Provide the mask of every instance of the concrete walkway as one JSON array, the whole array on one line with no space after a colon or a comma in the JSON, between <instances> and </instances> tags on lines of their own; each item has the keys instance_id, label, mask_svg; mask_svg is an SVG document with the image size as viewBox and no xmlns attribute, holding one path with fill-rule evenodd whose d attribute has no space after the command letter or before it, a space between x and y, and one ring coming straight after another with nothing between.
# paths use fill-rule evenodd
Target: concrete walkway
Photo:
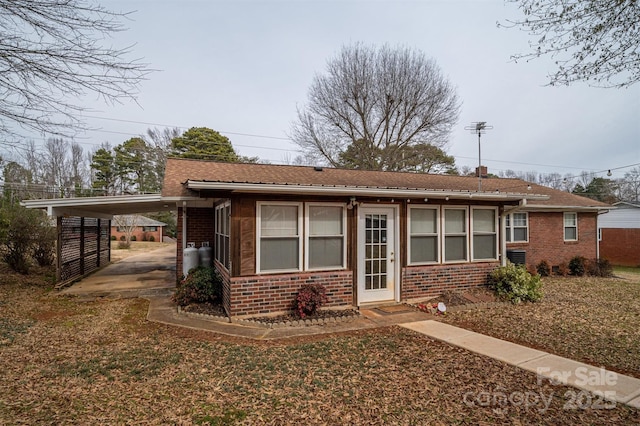
<instances>
[{"instance_id":1,"label":"concrete walkway","mask_svg":"<svg viewBox=\"0 0 640 426\"><path fill-rule=\"evenodd\" d=\"M438 340L484 355L537 374L540 380L552 380L552 383L559 383L568 385L604 396L605 399L625 404L640 409L640 379L631 377L523 346L432 320L405 323L400 325Z\"/></svg>"},{"instance_id":2,"label":"concrete walkway","mask_svg":"<svg viewBox=\"0 0 640 426\"><path fill-rule=\"evenodd\" d=\"M120 298L133 297L141 297L157 295L169 295L175 287L176 280L175 269L175 263L176 249L175 245L169 245L155 250L128 257L108 266L62 290L60 294L77 296L81 299L92 299L98 297Z\"/></svg>"}]
</instances>

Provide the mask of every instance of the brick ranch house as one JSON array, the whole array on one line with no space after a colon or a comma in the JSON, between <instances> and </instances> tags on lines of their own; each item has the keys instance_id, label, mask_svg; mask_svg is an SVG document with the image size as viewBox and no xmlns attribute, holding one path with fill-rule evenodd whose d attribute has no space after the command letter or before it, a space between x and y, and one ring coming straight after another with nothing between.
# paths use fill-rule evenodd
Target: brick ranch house
<instances>
[{"instance_id":1,"label":"brick ranch house","mask_svg":"<svg viewBox=\"0 0 640 426\"><path fill-rule=\"evenodd\" d=\"M167 224L141 215L116 215L111 222L111 239L120 240L126 237L127 227L132 226L136 227L131 231L131 238L135 237L135 241L146 241L163 242L163 227L167 226ZM118 226L118 224L124 225L124 227Z\"/></svg>"},{"instance_id":2,"label":"brick ranch house","mask_svg":"<svg viewBox=\"0 0 640 426\"><path fill-rule=\"evenodd\" d=\"M212 242L215 266L224 280L223 303L230 316L254 315L288 310L299 288L308 282L326 285L330 307L343 307L419 300L438 295L447 290L461 290L485 284L490 271L505 262L508 253L532 267L544 259L554 266L576 255L592 258L598 257L597 216L611 206L590 199L515 179L483 178L474 177L334 169L330 168L208 162L198 160L168 159L161 199L176 204L178 211L177 274L184 272L182 252L189 242L200 248L203 242Z\"/></svg>"},{"instance_id":3,"label":"brick ranch house","mask_svg":"<svg viewBox=\"0 0 640 426\"><path fill-rule=\"evenodd\" d=\"M600 255L615 265L636 267L640 266L640 204L624 202L613 203L615 208L600 217L598 222L600 239Z\"/></svg>"}]
</instances>

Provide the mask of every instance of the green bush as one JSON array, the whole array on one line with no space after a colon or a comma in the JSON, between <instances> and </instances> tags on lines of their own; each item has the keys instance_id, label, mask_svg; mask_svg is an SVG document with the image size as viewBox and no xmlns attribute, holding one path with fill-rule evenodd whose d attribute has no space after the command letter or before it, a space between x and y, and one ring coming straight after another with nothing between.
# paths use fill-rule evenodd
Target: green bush
<instances>
[{"instance_id":1,"label":"green bush","mask_svg":"<svg viewBox=\"0 0 640 426\"><path fill-rule=\"evenodd\" d=\"M57 233L56 227L49 223L47 218L41 215L40 222L34 230L33 237L32 255L40 267L50 266L54 264Z\"/></svg>"},{"instance_id":2,"label":"green bush","mask_svg":"<svg viewBox=\"0 0 640 426\"><path fill-rule=\"evenodd\" d=\"M147 239L151 242L155 242L155 237L153 236L149 236L149 239Z\"/></svg>"},{"instance_id":3,"label":"green bush","mask_svg":"<svg viewBox=\"0 0 640 426\"><path fill-rule=\"evenodd\" d=\"M305 284L300 289L296 297L294 304L294 309L301 319L309 315L313 315L317 310L320 307L327 301L326 290L324 286L320 284Z\"/></svg>"},{"instance_id":4,"label":"green bush","mask_svg":"<svg viewBox=\"0 0 640 426\"><path fill-rule=\"evenodd\" d=\"M186 306L190 304L198 303L215 302L221 299L222 295L222 280L220 276L214 268L200 266L191 270L187 276L179 284L172 298L173 301L180 306Z\"/></svg>"},{"instance_id":5,"label":"green bush","mask_svg":"<svg viewBox=\"0 0 640 426\"><path fill-rule=\"evenodd\" d=\"M584 276L586 272L586 264L587 258L580 256L574 256L569 262L569 270L571 275L578 276Z\"/></svg>"},{"instance_id":6,"label":"green bush","mask_svg":"<svg viewBox=\"0 0 640 426\"><path fill-rule=\"evenodd\" d=\"M134 235L132 235L130 239L130 241L137 241L137 237Z\"/></svg>"},{"instance_id":7,"label":"green bush","mask_svg":"<svg viewBox=\"0 0 640 426\"><path fill-rule=\"evenodd\" d=\"M110 237L111 241L116 241L117 239L115 235L113 235Z\"/></svg>"},{"instance_id":8,"label":"green bush","mask_svg":"<svg viewBox=\"0 0 640 426\"><path fill-rule=\"evenodd\" d=\"M53 260L53 249L55 242L55 230L48 221L43 212L26 209L17 205L11 205L1 208L0 213L0 244L3 248L2 253L2 258L10 268L19 273L28 274L30 265L30 257L35 254L39 257L38 262L46 263Z\"/></svg>"},{"instance_id":9,"label":"green bush","mask_svg":"<svg viewBox=\"0 0 640 426\"><path fill-rule=\"evenodd\" d=\"M550 275L551 271L551 269L549 263L545 260L540 261L536 267L536 269L537 273L542 277L546 277Z\"/></svg>"},{"instance_id":10,"label":"green bush","mask_svg":"<svg viewBox=\"0 0 640 426\"><path fill-rule=\"evenodd\" d=\"M121 235L119 239L121 241L125 241L126 239L127 238L123 235Z\"/></svg>"},{"instance_id":11,"label":"green bush","mask_svg":"<svg viewBox=\"0 0 640 426\"><path fill-rule=\"evenodd\" d=\"M505 298L513 303L519 303L525 301L529 301L533 302L538 301L542 298L542 284L539 276L530 274L523 265L516 265L508 262L507 266L496 268L490 275L489 280L489 284L494 288L498 295Z\"/></svg>"}]
</instances>

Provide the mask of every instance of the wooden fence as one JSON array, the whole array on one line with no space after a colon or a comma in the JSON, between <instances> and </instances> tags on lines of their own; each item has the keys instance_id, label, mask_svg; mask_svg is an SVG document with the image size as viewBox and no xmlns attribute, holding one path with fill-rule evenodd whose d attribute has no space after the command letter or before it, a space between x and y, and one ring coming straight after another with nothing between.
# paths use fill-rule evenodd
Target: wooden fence
<instances>
[{"instance_id":1,"label":"wooden fence","mask_svg":"<svg viewBox=\"0 0 640 426\"><path fill-rule=\"evenodd\" d=\"M59 286L71 282L109 263L110 259L110 220L85 217L58 217L57 222L58 237L57 252L57 281Z\"/></svg>"}]
</instances>

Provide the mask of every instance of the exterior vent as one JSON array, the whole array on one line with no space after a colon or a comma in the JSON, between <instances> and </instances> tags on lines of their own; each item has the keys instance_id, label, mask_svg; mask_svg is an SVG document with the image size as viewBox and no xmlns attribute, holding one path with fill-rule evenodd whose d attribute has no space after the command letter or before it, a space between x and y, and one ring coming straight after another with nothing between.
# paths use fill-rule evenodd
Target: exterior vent
<instances>
[{"instance_id":1,"label":"exterior vent","mask_svg":"<svg viewBox=\"0 0 640 426\"><path fill-rule=\"evenodd\" d=\"M526 251L524 250L507 250L507 257L511 263L513 263L517 265L526 265Z\"/></svg>"},{"instance_id":2,"label":"exterior vent","mask_svg":"<svg viewBox=\"0 0 640 426\"><path fill-rule=\"evenodd\" d=\"M323 167L317 166L316 167L315 165L314 170L318 172L322 172L323 171Z\"/></svg>"}]
</instances>

